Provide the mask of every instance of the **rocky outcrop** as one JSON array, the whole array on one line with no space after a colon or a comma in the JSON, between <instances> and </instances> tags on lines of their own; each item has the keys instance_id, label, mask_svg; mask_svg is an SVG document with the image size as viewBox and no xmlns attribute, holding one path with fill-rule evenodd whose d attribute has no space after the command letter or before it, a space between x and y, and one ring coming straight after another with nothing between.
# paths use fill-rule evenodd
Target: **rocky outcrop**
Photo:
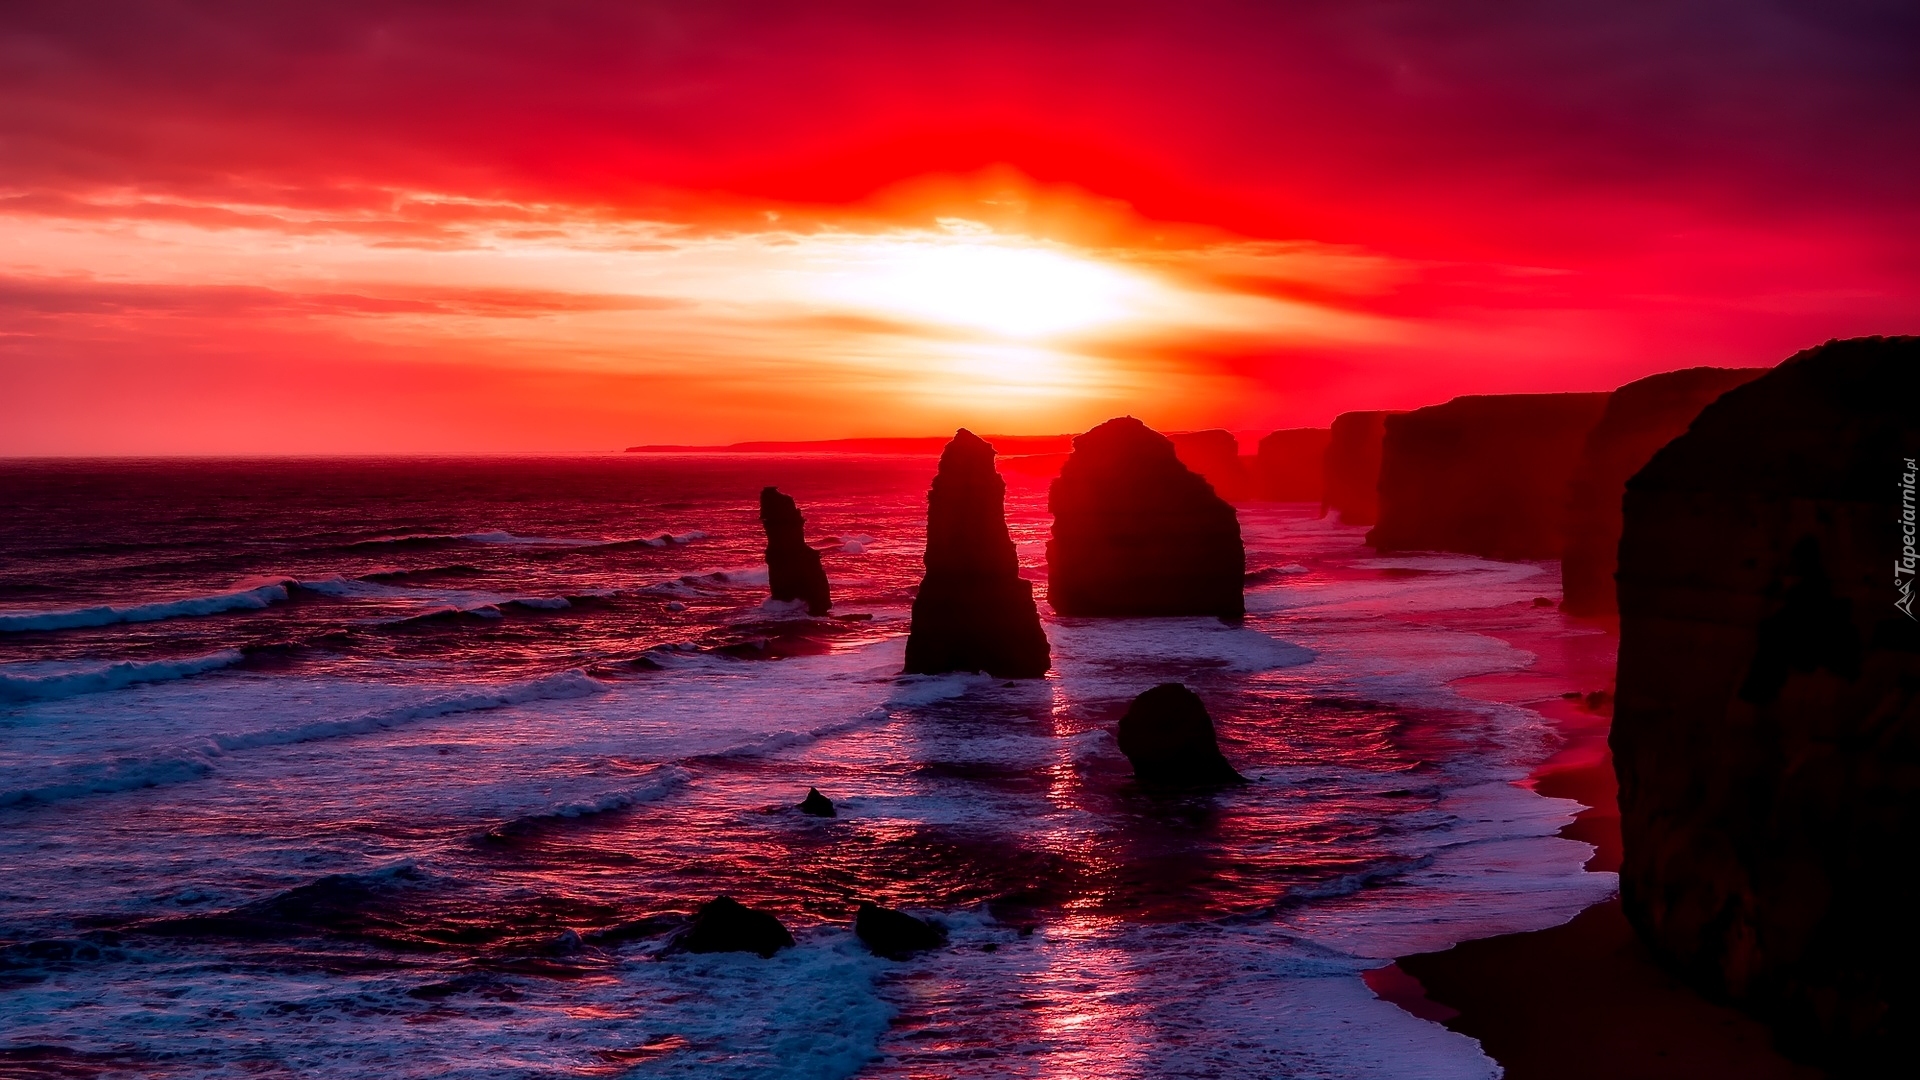
<instances>
[{"instance_id":1,"label":"rocky outcrop","mask_svg":"<svg viewBox=\"0 0 1920 1080\"><path fill-rule=\"evenodd\" d=\"M1322 503L1325 489L1326 454L1331 437L1331 429L1299 428L1275 431L1260 440L1254 466L1254 488L1258 498L1274 501Z\"/></svg>"},{"instance_id":2,"label":"rocky outcrop","mask_svg":"<svg viewBox=\"0 0 1920 1080\"><path fill-rule=\"evenodd\" d=\"M1378 519L1378 485L1386 419L1401 413L1389 411L1358 411L1341 414L1333 420L1324 457L1322 513L1332 512L1343 525L1372 526Z\"/></svg>"},{"instance_id":3,"label":"rocky outcrop","mask_svg":"<svg viewBox=\"0 0 1920 1080\"><path fill-rule=\"evenodd\" d=\"M980 670L999 678L1030 678L1044 675L1051 663L1049 644L1042 629L1032 593L1032 583L1020 577L1017 555L1006 525L1004 509L1005 484L994 468L995 449L963 428L945 448L930 492L924 577L914 602L904 670L915 675Z\"/></svg>"},{"instance_id":4,"label":"rocky outcrop","mask_svg":"<svg viewBox=\"0 0 1920 1080\"><path fill-rule=\"evenodd\" d=\"M1604 393L1467 396L1386 419L1379 484L1379 519L1365 541L1381 552L1416 550L1456 552L1498 559L1557 559L1563 552L1567 488L1588 435L1600 418L1609 396Z\"/></svg>"},{"instance_id":5,"label":"rocky outcrop","mask_svg":"<svg viewBox=\"0 0 1920 1080\"><path fill-rule=\"evenodd\" d=\"M1242 590L1245 558L1235 509L1178 460L1171 441L1130 417L1111 420L1076 438L1074 451L1050 489L1049 504L1055 520L1048 548L1049 600L1057 613L1070 616L1214 616L1239 619L1244 613Z\"/></svg>"},{"instance_id":6,"label":"rocky outcrop","mask_svg":"<svg viewBox=\"0 0 1920 1080\"><path fill-rule=\"evenodd\" d=\"M834 804L816 788L810 787L807 796L795 807L802 813L810 816L823 817L836 817L837 813Z\"/></svg>"},{"instance_id":7,"label":"rocky outcrop","mask_svg":"<svg viewBox=\"0 0 1920 1080\"><path fill-rule=\"evenodd\" d=\"M722 896L701 906L688 927L675 935L663 952L667 954L682 953L751 952L769 958L780 949L793 946L795 940L776 917L768 913L748 908L727 896Z\"/></svg>"},{"instance_id":8,"label":"rocky outcrop","mask_svg":"<svg viewBox=\"0 0 1920 1080\"><path fill-rule=\"evenodd\" d=\"M1627 483L1618 583L1621 630L1615 717L1610 739L1618 780L1624 853L1620 887L1627 916L1656 953L1711 994L1732 999L1773 1025L1783 1045L1863 1075L1891 1075L1910 1066L1920 1019L1920 928L1905 881L1920 837L1920 626L1910 614L1915 552L1916 483L1920 483L1920 337L1829 342L1718 398Z\"/></svg>"},{"instance_id":9,"label":"rocky outcrop","mask_svg":"<svg viewBox=\"0 0 1920 1080\"><path fill-rule=\"evenodd\" d=\"M1144 786L1163 788L1189 788L1241 783L1243 779L1232 767L1219 750L1212 721L1201 699L1181 683L1165 683L1136 696L1120 722L1117 735L1120 748L1133 765L1137 781Z\"/></svg>"},{"instance_id":10,"label":"rocky outcrop","mask_svg":"<svg viewBox=\"0 0 1920 1080\"><path fill-rule=\"evenodd\" d=\"M1702 367L1662 373L1627 384L1614 391L1598 424L1590 432L1569 486L1563 562L1563 610L1577 615L1602 616L1616 613L1614 578L1621 527L1621 504L1627 480L1641 469L1661 447L1684 432L1701 410L1722 394L1763 374L1765 369L1726 369Z\"/></svg>"},{"instance_id":11,"label":"rocky outcrop","mask_svg":"<svg viewBox=\"0 0 1920 1080\"><path fill-rule=\"evenodd\" d=\"M870 902L862 902L857 912L855 922L855 935L873 954L893 960L906 960L914 953L943 947L948 939L948 932L944 926L916 918L899 911L881 907Z\"/></svg>"},{"instance_id":12,"label":"rocky outcrop","mask_svg":"<svg viewBox=\"0 0 1920 1080\"><path fill-rule=\"evenodd\" d=\"M1243 501L1249 494L1250 485L1239 451L1238 441L1232 433L1220 428L1194 432L1169 433L1166 437L1173 443L1176 455L1183 465L1206 480L1220 497L1231 502Z\"/></svg>"},{"instance_id":13,"label":"rocky outcrop","mask_svg":"<svg viewBox=\"0 0 1920 1080\"><path fill-rule=\"evenodd\" d=\"M769 571L769 586L773 600L785 602L804 601L811 616L822 616L831 608L830 590L819 553L805 543L804 520L794 500L774 487L765 487L760 495L760 517L767 536L765 554Z\"/></svg>"}]
</instances>

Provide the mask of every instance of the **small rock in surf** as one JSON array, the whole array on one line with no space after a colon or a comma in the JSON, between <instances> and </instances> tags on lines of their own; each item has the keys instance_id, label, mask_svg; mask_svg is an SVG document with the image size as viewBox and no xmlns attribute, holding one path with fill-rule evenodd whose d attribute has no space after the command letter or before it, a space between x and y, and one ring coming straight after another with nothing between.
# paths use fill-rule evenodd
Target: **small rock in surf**
<instances>
[{"instance_id":1,"label":"small rock in surf","mask_svg":"<svg viewBox=\"0 0 1920 1080\"><path fill-rule=\"evenodd\" d=\"M895 960L905 960L917 952L939 948L946 944L948 934L945 927L892 909L884 908L870 902L863 902L856 913L855 935L875 955Z\"/></svg>"},{"instance_id":2,"label":"small rock in surf","mask_svg":"<svg viewBox=\"0 0 1920 1080\"><path fill-rule=\"evenodd\" d=\"M1207 787L1245 782L1219 751L1212 721L1201 699L1181 683L1165 683L1144 692L1133 701L1119 724L1118 737L1120 748L1134 766L1136 778L1145 787Z\"/></svg>"},{"instance_id":3,"label":"small rock in surf","mask_svg":"<svg viewBox=\"0 0 1920 1080\"><path fill-rule=\"evenodd\" d=\"M751 952L768 959L781 949L795 945L791 935L774 915L748 908L727 896L721 896L701 907L688 927L673 938L661 955L690 953Z\"/></svg>"}]
</instances>

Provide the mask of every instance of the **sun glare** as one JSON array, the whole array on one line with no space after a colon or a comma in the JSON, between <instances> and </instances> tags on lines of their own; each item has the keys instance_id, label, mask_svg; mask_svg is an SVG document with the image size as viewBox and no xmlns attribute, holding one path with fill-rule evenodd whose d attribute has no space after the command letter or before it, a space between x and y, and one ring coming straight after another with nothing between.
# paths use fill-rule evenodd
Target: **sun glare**
<instances>
[{"instance_id":1,"label":"sun glare","mask_svg":"<svg viewBox=\"0 0 1920 1080\"><path fill-rule=\"evenodd\" d=\"M1125 271L1048 249L987 242L882 241L857 266L835 276L829 290L835 299L891 316L983 331L1012 338L1036 338L1094 328L1124 320L1152 289L1149 282Z\"/></svg>"}]
</instances>

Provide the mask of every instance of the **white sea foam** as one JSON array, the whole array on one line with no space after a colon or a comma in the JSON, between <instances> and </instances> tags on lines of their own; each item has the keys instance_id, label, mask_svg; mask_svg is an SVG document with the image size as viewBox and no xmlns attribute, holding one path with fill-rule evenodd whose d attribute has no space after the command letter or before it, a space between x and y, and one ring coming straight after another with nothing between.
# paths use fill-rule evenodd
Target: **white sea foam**
<instances>
[{"instance_id":1,"label":"white sea foam","mask_svg":"<svg viewBox=\"0 0 1920 1080\"><path fill-rule=\"evenodd\" d=\"M212 772L213 765L204 754L188 753L177 756L146 758L131 758L87 764L64 770L59 778L34 786L0 790L0 808L26 804L49 803L90 795L119 793L200 779Z\"/></svg>"},{"instance_id":2,"label":"white sea foam","mask_svg":"<svg viewBox=\"0 0 1920 1080\"><path fill-rule=\"evenodd\" d=\"M648 958L652 943L593 953L587 980L490 975L492 989L425 1000L408 994L446 973L424 968L333 969L252 963L244 946L164 945L110 973L57 965L19 993L17 1041L89 1047L76 1030L225 1077L266 1058L311 1075L538 1076L618 1068L643 1076L836 1078L946 1072L976 1078L1046 1069L1070 1075L1487 1079L1497 1071L1472 1041L1375 999L1358 976L1384 957L1482 934L1550 924L1612 887L1611 877L1580 872L1585 846L1551 836L1574 808L1510 784L1542 749L1537 716L1459 699L1446 679L1525 666L1528 655L1488 636L1364 614L1526 601L1540 585L1540 568L1469 564L1401 577L1373 592L1298 573L1248 594L1277 601L1241 628L1203 619L1054 623L1055 676L1013 683L970 675L901 678L901 638L823 655L750 665L687 652L650 677L601 684L580 675L424 697L418 682L279 671L131 685L117 694L22 703L0 748L0 786L58 796L207 777L192 789L72 802L59 813L15 817L0 834L0 862L26 868L8 883L8 910L54 909L71 876L52 869L83 856L105 867L83 910L148 915L154 903L200 906L233 898L230 884L359 872L407 853L444 868L488 822L579 818L630 810L633 858L646 859L647 830L697 815L768 832L835 827L756 809L792 803L816 777L856 826L1036 837L1063 848L1113 823L1099 807L1068 811L1055 790L930 782L915 765L959 762L1073 788L1116 766L1118 748L1103 729L1056 734L1060 715L1108 709L1155 681L1197 673L1233 686L1253 685L1459 711L1463 752L1421 773L1440 801L1397 818L1390 889L1342 880L1274 916L1137 927L1066 913L1027 939L974 911L945 911L956 946L901 966L868 958L843 928L796 925L801 944L766 961L750 956ZM1316 766L1298 776L1273 770L1222 801L1278 799L1321 774L1374 791L1398 779ZM1263 535L1256 516L1248 538L1293 559L1294 535ZM727 576L686 590L714 596L753 586ZM49 775L91 756L93 774ZM596 869L567 882L586 893ZM741 754L754 763L701 761Z\"/></svg>"},{"instance_id":3,"label":"white sea foam","mask_svg":"<svg viewBox=\"0 0 1920 1080\"><path fill-rule=\"evenodd\" d=\"M152 601L124 606L102 605L84 608L41 612L14 612L0 614L0 632L52 631L105 626L122 623L139 623L236 611L265 609L273 603L289 599L287 583L273 583L216 594L177 599Z\"/></svg>"},{"instance_id":4,"label":"white sea foam","mask_svg":"<svg viewBox=\"0 0 1920 1080\"><path fill-rule=\"evenodd\" d=\"M607 685L576 669L522 683L460 693L439 695L419 703L367 712L352 717L242 733L213 735L211 743L220 750L228 752L268 746L277 746L370 733L425 719L539 701L577 698L606 692Z\"/></svg>"},{"instance_id":5,"label":"white sea foam","mask_svg":"<svg viewBox=\"0 0 1920 1080\"><path fill-rule=\"evenodd\" d=\"M381 732L434 719L603 694L608 686L575 669L532 680L422 698L402 686L339 687L342 701L376 696L403 699L388 705L281 726L238 731L209 730L207 724L287 710L299 700L275 700L283 685L270 678L249 678L226 693L170 693L167 685L127 687L126 694L147 693L146 699L108 704L89 711L78 724L68 702L55 700L26 706L0 756L0 806L47 803L87 796L137 790L208 777L236 754ZM54 710L54 716L35 716L35 709ZM330 685L322 682L306 690L310 694ZM324 711L331 695L318 695ZM218 699L226 708L206 707Z\"/></svg>"},{"instance_id":6,"label":"white sea foam","mask_svg":"<svg viewBox=\"0 0 1920 1080\"><path fill-rule=\"evenodd\" d=\"M803 935L799 944L765 960L749 954L684 955L659 961L638 950L594 965L595 978L562 980L506 974L476 978L464 994L409 994L447 981L451 972L438 968L333 970L250 963L212 948L153 946L103 980L98 965L50 965L27 988L13 993L10 1038L27 1044L64 1045L80 1030L120 1032L163 1061L191 1060L193 1076L227 1080L256 1076L261 1060L301 1075L492 1080L607 1074L711 1080L846 1080L871 1061L895 1011L876 991L890 965L866 954L845 930Z\"/></svg>"},{"instance_id":7,"label":"white sea foam","mask_svg":"<svg viewBox=\"0 0 1920 1080\"><path fill-rule=\"evenodd\" d=\"M196 657L169 660L101 662L71 664L39 662L0 666L0 702L42 701L116 690L135 685L181 679L229 667L245 660L239 650L223 650Z\"/></svg>"},{"instance_id":8,"label":"white sea foam","mask_svg":"<svg viewBox=\"0 0 1920 1080\"><path fill-rule=\"evenodd\" d=\"M565 802L532 816L547 818L579 818L658 801L670 797L692 778L692 773L677 765L665 765L651 771L644 783Z\"/></svg>"}]
</instances>

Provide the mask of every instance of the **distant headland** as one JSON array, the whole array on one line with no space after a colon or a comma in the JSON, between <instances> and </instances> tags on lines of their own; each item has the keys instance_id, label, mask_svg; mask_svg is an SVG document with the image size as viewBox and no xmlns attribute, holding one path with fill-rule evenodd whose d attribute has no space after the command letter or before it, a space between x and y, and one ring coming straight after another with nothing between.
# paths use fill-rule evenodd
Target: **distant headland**
<instances>
[{"instance_id":1,"label":"distant headland","mask_svg":"<svg viewBox=\"0 0 1920 1080\"><path fill-rule=\"evenodd\" d=\"M849 438L805 441L755 441L718 445L688 445L666 444L626 447L626 453L856 453L938 456L953 436ZM1072 434L1053 435L983 435L1002 455L1065 454L1072 449Z\"/></svg>"}]
</instances>

